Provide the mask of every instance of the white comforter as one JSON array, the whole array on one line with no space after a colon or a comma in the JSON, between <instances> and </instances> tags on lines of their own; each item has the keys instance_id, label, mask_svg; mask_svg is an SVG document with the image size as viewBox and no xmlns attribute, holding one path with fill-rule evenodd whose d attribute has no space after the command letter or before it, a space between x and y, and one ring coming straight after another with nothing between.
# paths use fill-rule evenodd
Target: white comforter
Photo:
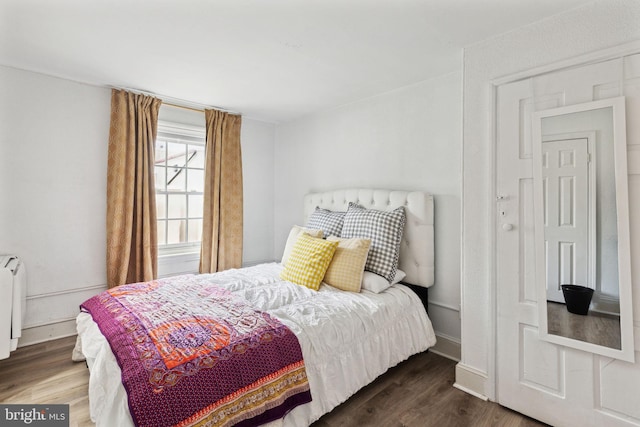
<instances>
[{"instance_id":1,"label":"white comforter","mask_svg":"<svg viewBox=\"0 0 640 427\"><path fill-rule=\"evenodd\" d=\"M289 327L299 339L305 363L313 401L295 408L282 420L273 424L293 427L306 426L334 408L388 369L412 355L433 346L436 341L432 326L418 297L406 286L396 285L379 294L363 291L359 294L341 291L323 284L318 292L278 279L282 265L273 263L208 275L198 276L198 280L210 280L245 297L254 306L271 314ZM126 393L120 380L121 372L107 342L89 314L81 313L76 320L84 354L91 370L89 389L91 418L100 426L133 426L128 409Z\"/></svg>"}]
</instances>

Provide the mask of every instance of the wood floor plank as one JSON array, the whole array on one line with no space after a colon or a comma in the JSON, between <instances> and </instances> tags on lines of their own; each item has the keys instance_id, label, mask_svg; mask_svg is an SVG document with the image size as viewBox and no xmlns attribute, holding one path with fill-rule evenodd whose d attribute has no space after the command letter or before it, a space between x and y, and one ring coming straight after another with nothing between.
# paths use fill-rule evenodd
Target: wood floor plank
<instances>
[{"instance_id":1,"label":"wood floor plank","mask_svg":"<svg viewBox=\"0 0 640 427\"><path fill-rule=\"evenodd\" d=\"M463 427L536 427L545 425L491 402L485 402L453 387L455 362L434 354L426 352L414 356L393 368L312 425L314 427L346 427L357 426L380 427L427 427L432 426ZM94 426L90 419L87 393L89 374L85 364L71 362L71 354L76 337L71 337L18 349L7 359L0 361L0 403L42 404L68 403L70 407L70 427Z\"/></svg>"}]
</instances>

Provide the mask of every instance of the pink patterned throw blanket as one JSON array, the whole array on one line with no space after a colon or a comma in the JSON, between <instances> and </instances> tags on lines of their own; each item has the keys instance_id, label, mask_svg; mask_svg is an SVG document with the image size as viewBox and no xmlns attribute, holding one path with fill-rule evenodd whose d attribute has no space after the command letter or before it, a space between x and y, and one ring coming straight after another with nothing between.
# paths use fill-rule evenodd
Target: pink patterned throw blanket
<instances>
[{"instance_id":1,"label":"pink patterned throw blanket","mask_svg":"<svg viewBox=\"0 0 640 427\"><path fill-rule=\"evenodd\" d=\"M90 313L109 343L122 372L122 381L128 395L128 402L133 421L138 426L256 426L280 418L296 406L312 401L301 351L297 338L286 326L268 314L255 309L238 296L206 280L197 280L197 276L187 275L112 288L84 302L80 309Z\"/></svg>"}]
</instances>

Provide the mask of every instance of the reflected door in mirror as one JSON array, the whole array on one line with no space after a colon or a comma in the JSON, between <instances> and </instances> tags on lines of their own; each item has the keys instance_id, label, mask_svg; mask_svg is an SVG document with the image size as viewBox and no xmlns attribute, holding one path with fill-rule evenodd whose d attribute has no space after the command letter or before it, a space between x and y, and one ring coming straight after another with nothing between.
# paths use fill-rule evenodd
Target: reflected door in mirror
<instances>
[{"instance_id":1,"label":"reflected door in mirror","mask_svg":"<svg viewBox=\"0 0 640 427\"><path fill-rule=\"evenodd\" d=\"M542 145L542 168L545 235L545 247L547 262L547 300L563 303L565 302L561 288L561 284L579 284L584 286L593 287L588 274L590 267L589 247L590 239L589 225L593 220L589 206L590 168L588 142L588 138L569 138L555 137L544 141Z\"/></svg>"}]
</instances>

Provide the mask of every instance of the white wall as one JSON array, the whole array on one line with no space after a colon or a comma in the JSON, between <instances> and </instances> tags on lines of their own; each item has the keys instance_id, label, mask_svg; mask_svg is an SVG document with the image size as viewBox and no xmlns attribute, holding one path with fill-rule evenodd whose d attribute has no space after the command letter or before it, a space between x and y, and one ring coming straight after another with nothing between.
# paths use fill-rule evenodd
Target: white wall
<instances>
[{"instance_id":1,"label":"white wall","mask_svg":"<svg viewBox=\"0 0 640 427\"><path fill-rule=\"evenodd\" d=\"M0 160L1 180L0 195L0 253L16 254L25 262L27 277L27 308L25 340L31 339L33 326L37 326L42 339L55 336L63 329L68 328L82 301L101 290L105 285L106 189L107 147L110 110L110 90L0 66L0 145L4 153Z\"/></svg>"},{"instance_id":2,"label":"white wall","mask_svg":"<svg viewBox=\"0 0 640 427\"><path fill-rule=\"evenodd\" d=\"M462 359L457 371L457 383L479 394L495 398L495 284L493 274L495 262L493 251L493 216L495 201L493 173L493 80L508 75L566 60L601 49L640 39L640 2L632 0L605 0L595 2L529 25L465 49L464 60L463 212L462 283ZM640 243L636 238L631 245L636 247ZM630 227L640 227L636 220Z\"/></svg>"},{"instance_id":3,"label":"white wall","mask_svg":"<svg viewBox=\"0 0 640 427\"><path fill-rule=\"evenodd\" d=\"M277 127L275 153L275 257L279 258L291 226L303 222L303 196L310 192L352 187L422 190L432 193L435 201L436 267L435 285L429 290L430 312L436 331L440 336L458 341L460 336L459 309L461 162L461 76L462 72L458 71L443 76L303 118Z\"/></svg>"},{"instance_id":4,"label":"white wall","mask_svg":"<svg viewBox=\"0 0 640 427\"><path fill-rule=\"evenodd\" d=\"M268 261L273 261L277 258L273 256L274 228L274 186L273 182L275 162L275 124L243 118L241 131L242 147L244 202L244 212L243 265L250 265Z\"/></svg>"},{"instance_id":5,"label":"white wall","mask_svg":"<svg viewBox=\"0 0 640 427\"><path fill-rule=\"evenodd\" d=\"M110 90L35 73L0 66L0 254L17 254L25 262L28 281L26 327L20 345L61 337L75 332L75 316L82 301L106 288L106 225L106 176L110 105ZM272 259L273 235L273 159L275 128L273 124L243 118L242 137L245 212L244 257L248 264Z\"/></svg>"}]
</instances>

